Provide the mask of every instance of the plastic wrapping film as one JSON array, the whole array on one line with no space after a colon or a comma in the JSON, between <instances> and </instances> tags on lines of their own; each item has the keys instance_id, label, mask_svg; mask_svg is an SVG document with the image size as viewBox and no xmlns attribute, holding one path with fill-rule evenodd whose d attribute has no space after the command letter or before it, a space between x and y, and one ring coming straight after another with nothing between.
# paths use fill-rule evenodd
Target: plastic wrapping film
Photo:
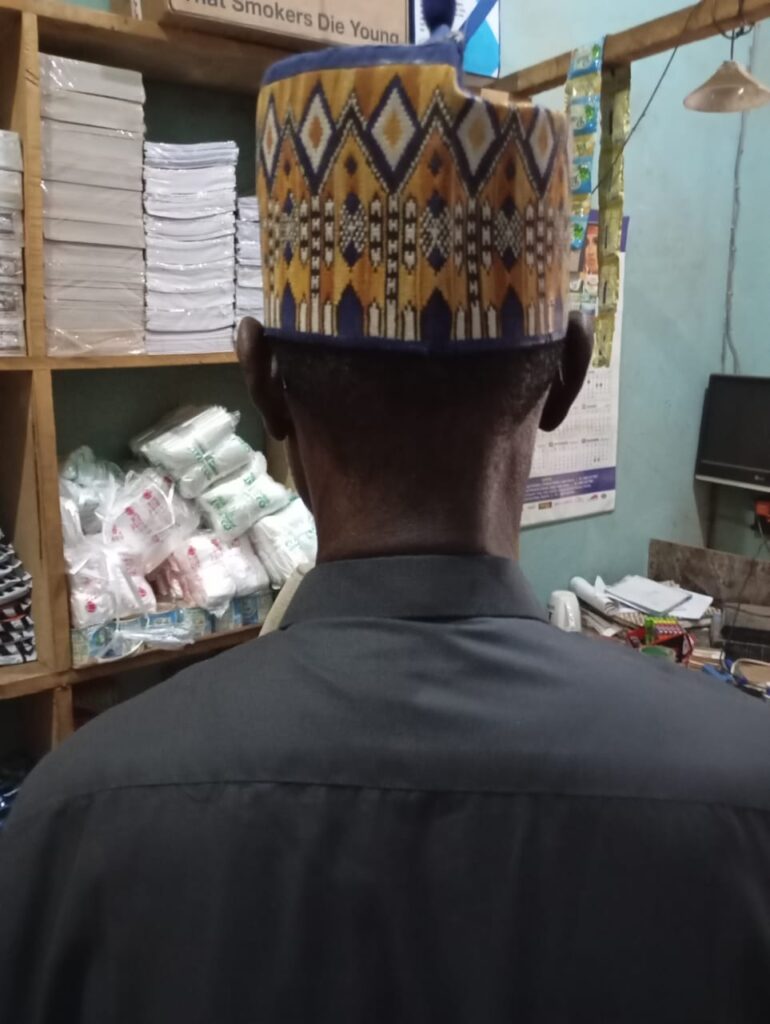
<instances>
[{"instance_id":1,"label":"plastic wrapping film","mask_svg":"<svg viewBox=\"0 0 770 1024\"><path fill-rule=\"evenodd\" d=\"M17 355L24 355L26 351L26 334L23 320L7 318L0 315L0 357L5 357Z\"/></svg>"},{"instance_id":2,"label":"plastic wrapping film","mask_svg":"<svg viewBox=\"0 0 770 1024\"><path fill-rule=\"evenodd\" d=\"M599 41L573 51L565 89L567 113L573 130L573 152L571 176L572 206L571 229L571 245L573 252L581 252L585 244L595 180L596 152L599 135L599 123L601 106L602 72L604 41Z\"/></svg>"},{"instance_id":3,"label":"plastic wrapping film","mask_svg":"<svg viewBox=\"0 0 770 1024\"><path fill-rule=\"evenodd\" d=\"M185 481L189 489L195 489L199 474L213 482L219 469L213 454L230 441L240 420L239 414L230 412L221 406L204 407L183 407L166 416L157 424L133 438L130 443L131 450L156 465L161 467L178 481ZM241 445L245 446L239 465L247 461L251 453L249 446L238 438Z\"/></svg>"},{"instance_id":4,"label":"plastic wrapping film","mask_svg":"<svg viewBox=\"0 0 770 1024\"><path fill-rule=\"evenodd\" d=\"M143 187L142 170L143 138L140 133L43 120L41 130L42 178L82 185L90 185L141 192Z\"/></svg>"},{"instance_id":5,"label":"plastic wrapping film","mask_svg":"<svg viewBox=\"0 0 770 1024\"><path fill-rule=\"evenodd\" d=\"M274 586L279 587L283 586L296 569L303 565L314 564L317 556L317 536L313 517L301 499L297 498L282 510L259 520L250 532L250 536Z\"/></svg>"},{"instance_id":6,"label":"plastic wrapping film","mask_svg":"<svg viewBox=\"0 0 770 1024\"><path fill-rule=\"evenodd\" d=\"M109 303L59 302L46 300L46 336L48 354L55 356L103 355L127 355L140 354L145 351L144 336L144 307L124 308Z\"/></svg>"},{"instance_id":7,"label":"plastic wrapping film","mask_svg":"<svg viewBox=\"0 0 770 1024\"><path fill-rule=\"evenodd\" d=\"M7 211L20 212L23 208L23 185L21 172L8 170L0 169L0 209Z\"/></svg>"},{"instance_id":8,"label":"plastic wrapping film","mask_svg":"<svg viewBox=\"0 0 770 1024\"><path fill-rule=\"evenodd\" d=\"M112 98L139 104L143 104L145 100L145 92L141 73L108 65L102 65L73 59L40 54L40 87L43 92L71 91Z\"/></svg>"},{"instance_id":9,"label":"plastic wrapping film","mask_svg":"<svg viewBox=\"0 0 770 1024\"><path fill-rule=\"evenodd\" d=\"M15 247L23 247L24 238L23 231L23 221L21 213L18 211L4 209L0 208L0 247L11 245ZM4 249L0 248L0 254Z\"/></svg>"},{"instance_id":10,"label":"plastic wrapping film","mask_svg":"<svg viewBox=\"0 0 770 1024\"><path fill-rule=\"evenodd\" d=\"M203 309L175 308L161 310L147 309L146 324L148 330L164 333L192 332L196 333L212 331L234 326L234 308L232 302Z\"/></svg>"},{"instance_id":11,"label":"plastic wrapping film","mask_svg":"<svg viewBox=\"0 0 770 1024\"><path fill-rule=\"evenodd\" d=\"M170 168L147 165L144 170L144 177L150 191L157 196L178 196L182 194L194 194L209 191L227 190L234 194L236 186L236 177L235 164L194 168Z\"/></svg>"},{"instance_id":12,"label":"plastic wrapping film","mask_svg":"<svg viewBox=\"0 0 770 1024\"><path fill-rule=\"evenodd\" d=\"M163 267L156 264L148 268L147 277L148 291L182 294L193 291L222 288L226 287L232 292L235 269L234 259L212 263L205 263L180 267Z\"/></svg>"},{"instance_id":13,"label":"plastic wrapping film","mask_svg":"<svg viewBox=\"0 0 770 1024\"><path fill-rule=\"evenodd\" d=\"M106 223L140 229L143 223L141 192L56 181L42 181L44 217L53 219Z\"/></svg>"},{"instance_id":14,"label":"plastic wrapping film","mask_svg":"<svg viewBox=\"0 0 770 1024\"><path fill-rule=\"evenodd\" d=\"M177 218L145 216L145 231L149 244L167 245L175 240L202 241L213 241L227 237L230 251L232 254L235 218L233 213L219 213L215 215L191 218Z\"/></svg>"},{"instance_id":15,"label":"plastic wrapping film","mask_svg":"<svg viewBox=\"0 0 770 1024\"><path fill-rule=\"evenodd\" d=\"M199 267L207 264L234 263L234 256L232 238L227 236L198 241L168 239L168 238L157 239L148 233L146 255L147 267L170 268L184 270L190 267Z\"/></svg>"},{"instance_id":16,"label":"plastic wrapping film","mask_svg":"<svg viewBox=\"0 0 770 1024\"><path fill-rule=\"evenodd\" d=\"M139 103L70 91L41 93L41 114L43 118L70 124L83 125L140 133L144 133L144 107Z\"/></svg>"},{"instance_id":17,"label":"plastic wrapping film","mask_svg":"<svg viewBox=\"0 0 770 1024\"><path fill-rule=\"evenodd\" d=\"M145 243L145 234L143 225L136 226L106 222L102 223L58 218L44 217L43 224L44 238L49 241L110 247L122 247L143 250Z\"/></svg>"},{"instance_id":18,"label":"plastic wrapping film","mask_svg":"<svg viewBox=\"0 0 770 1024\"><path fill-rule=\"evenodd\" d=\"M0 169L8 171L21 173L23 169L20 138L18 133L5 130L0 130Z\"/></svg>"},{"instance_id":19,"label":"plastic wrapping film","mask_svg":"<svg viewBox=\"0 0 770 1024\"><path fill-rule=\"evenodd\" d=\"M153 313L173 310L182 306L190 313L206 312L227 306L230 311L229 322L232 322L232 307L234 288L233 278L229 278L212 283L207 281L203 286L193 290L179 288L158 292L148 289L146 296L146 304L149 316Z\"/></svg>"},{"instance_id":20,"label":"plastic wrapping film","mask_svg":"<svg viewBox=\"0 0 770 1024\"><path fill-rule=\"evenodd\" d=\"M15 284L19 285L23 284L24 276L23 250L21 243L14 238L5 237L0 233L0 284L7 285Z\"/></svg>"},{"instance_id":21,"label":"plastic wrapping film","mask_svg":"<svg viewBox=\"0 0 770 1024\"><path fill-rule=\"evenodd\" d=\"M256 453L245 469L228 477L216 484L201 495L198 502L204 519L219 538L224 540L237 539L263 517L271 515L288 505L292 498L291 492L266 472L266 462L261 453Z\"/></svg>"}]
</instances>

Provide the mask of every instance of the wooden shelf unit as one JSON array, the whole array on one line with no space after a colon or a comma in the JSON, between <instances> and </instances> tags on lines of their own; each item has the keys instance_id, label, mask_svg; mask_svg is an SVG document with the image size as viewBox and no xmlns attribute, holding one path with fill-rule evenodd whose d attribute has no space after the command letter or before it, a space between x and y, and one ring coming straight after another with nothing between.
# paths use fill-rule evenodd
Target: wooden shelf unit
<instances>
[{"instance_id":1,"label":"wooden shelf unit","mask_svg":"<svg viewBox=\"0 0 770 1024\"><path fill-rule=\"evenodd\" d=\"M48 0L0 0L0 128L15 130L21 135L24 161L25 286L27 349L26 357L0 357L0 428L6 441L0 485L0 521L34 579L33 602L39 661L21 666L0 666L0 699L26 698L33 721L38 753L69 735L72 730L72 685L147 666L204 657L257 635L256 628L216 635L179 651L152 651L132 659L76 669L71 664L69 612L58 489L58 456L53 382L55 374L71 371L188 366L222 366L235 363L234 353L53 358L46 354L43 288L43 254L39 53L67 56L136 70L154 78L256 96L265 67L286 54L265 44L176 29Z\"/></svg>"}]
</instances>

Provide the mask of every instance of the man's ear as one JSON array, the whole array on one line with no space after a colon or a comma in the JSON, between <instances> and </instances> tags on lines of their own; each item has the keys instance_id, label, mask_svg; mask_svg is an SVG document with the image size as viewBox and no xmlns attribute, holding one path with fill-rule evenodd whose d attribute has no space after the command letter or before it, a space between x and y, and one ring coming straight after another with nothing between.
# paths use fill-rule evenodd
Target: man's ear
<instances>
[{"instance_id":1,"label":"man's ear","mask_svg":"<svg viewBox=\"0 0 770 1024\"><path fill-rule=\"evenodd\" d=\"M581 315L572 313L569 318L567 334L564 340L562 359L559 371L554 379L541 414L540 429L544 431L553 431L562 424L581 390L591 363L593 351L593 337L586 328L585 321Z\"/></svg>"},{"instance_id":2,"label":"man's ear","mask_svg":"<svg viewBox=\"0 0 770 1024\"><path fill-rule=\"evenodd\" d=\"M279 372L271 343L265 336L262 324L250 317L245 317L240 322L236 343L236 351L251 398L260 411L268 431L273 438L282 442L291 431L291 419L288 408L284 384Z\"/></svg>"}]
</instances>

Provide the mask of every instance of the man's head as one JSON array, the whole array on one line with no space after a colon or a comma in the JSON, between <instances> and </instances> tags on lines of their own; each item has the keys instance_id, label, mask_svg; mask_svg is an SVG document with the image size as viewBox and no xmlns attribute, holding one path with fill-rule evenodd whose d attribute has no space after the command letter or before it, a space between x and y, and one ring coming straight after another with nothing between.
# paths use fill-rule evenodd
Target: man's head
<instances>
[{"instance_id":1,"label":"man's head","mask_svg":"<svg viewBox=\"0 0 770 1024\"><path fill-rule=\"evenodd\" d=\"M580 389L590 361L592 344L579 319L572 319L564 341L520 349L450 356L351 350L311 344L269 341L255 320L242 321L237 349L251 394L273 437L287 441L295 482L318 519L321 553L331 540L324 532L345 529L344 519L373 516L403 530L406 539L434 522L454 516L453 536L468 533L467 548L479 547L479 538L469 535L494 519L507 522L510 538L515 536L537 428L554 430L563 420Z\"/></svg>"},{"instance_id":2,"label":"man's head","mask_svg":"<svg viewBox=\"0 0 770 1024\"><path fill-rule=\"evenodd\" d=\"M579 326L568 327L571 202L570 124L565 114L495 96L476 97L462 87L463 41L452 30L454 5L448 0L431 0L424 12L432 36L426 46L339 48L279 61L265 75L257 106L257 184L263 257L264 330L247 324L239 344L250 385L272 433L289 441L296 483L316 514L320 558L388 550L493 550L508 554L515 535L537 426L555 427L579 389L591 350Z\"/></svg>"}]
</instances>

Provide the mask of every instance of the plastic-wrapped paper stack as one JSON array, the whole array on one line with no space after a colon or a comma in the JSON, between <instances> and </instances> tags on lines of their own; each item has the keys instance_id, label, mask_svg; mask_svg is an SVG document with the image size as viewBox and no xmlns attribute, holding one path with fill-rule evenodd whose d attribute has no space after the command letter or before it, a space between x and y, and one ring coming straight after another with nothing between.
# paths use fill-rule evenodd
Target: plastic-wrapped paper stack
<instances>
[{"instance_id":1,"label":"plastic-wrapped paper stack","mask_svg":"<svg viewBox=\"0 0 770 1024\"><path fill-rule=\"evenodd\" d=\"M14 665L37 660L34 626L31 613L32 579L21 563L13 547L4 537L0 529L0 665Z\"/></svg>"},{"instance_id":2,"label":"plastic-wrapped paper stack","mask_svg":"<svg viewBox=\"0 0 770 1024\"><path fill-rule=\"evenodd\" d=\"M22 156L19 136L14 132L0 130L0 356L23 354L25 350L23 271L23 214Z\"/></svg>"},{"instance_id":3,"label":"plastic-wrapped paper stack","mask_svg":"<svg viewBox=\"0 0 770 1024\"><path fill-rule=\"evenodd\" d=\"M214 352L231 350L234 321L234 296L235 170L239 152L235 141L183 145L147 143L145 147L145 225L147 237L147 346L150 353Z\"/></svg>"},{"instance_id":4,"label":"plastic-wrapped paper stack","mask_svg":"<svg viewBox=\"0 0 770 1024\"><path fill-rule=\"evenodd\" d=\"M236 227L237 246L236 251L236 322L246 315L262 320L264 311L261 244L259 235L260 222L256 196L238 198L238 219Z\"/></svg>"},{"instance_id":5,"label":"plastic-wrapped paper stack","mask_svg":"<svg viewBox=\"0 0 770 1024\"><path fill-rule=\"evenodd\" d=\"M144 232L142 214L142 157L144 137L144 90L141 75L137 72L40 54L46 323L48 352L55 355L137 353L144 351Z\"/></svg>"}]
</instances>

